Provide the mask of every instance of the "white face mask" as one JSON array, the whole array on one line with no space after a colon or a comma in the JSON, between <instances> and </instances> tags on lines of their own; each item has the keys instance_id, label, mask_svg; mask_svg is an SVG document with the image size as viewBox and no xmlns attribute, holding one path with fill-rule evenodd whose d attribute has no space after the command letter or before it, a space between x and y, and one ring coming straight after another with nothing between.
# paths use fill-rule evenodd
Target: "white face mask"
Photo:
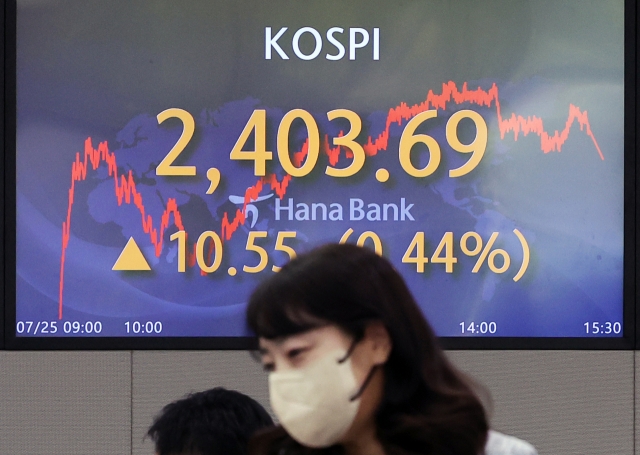
<instances>
[{"instance_id":1,"label":"white face mask","mask_svg":"<svg viewBox=\"0 0 640 455\"><path fill-rule=\"evenodd\" d=\"M358 385L354 376L349 358L340 362L345 356L344 351L334 351L303 368L287 371L270 373L269 378L270 399L271 405L281 424L293 439L305 446L315 448L327 447L336 443L346 432L354 421L360 403Z\"/></svg>"}]
</instances>

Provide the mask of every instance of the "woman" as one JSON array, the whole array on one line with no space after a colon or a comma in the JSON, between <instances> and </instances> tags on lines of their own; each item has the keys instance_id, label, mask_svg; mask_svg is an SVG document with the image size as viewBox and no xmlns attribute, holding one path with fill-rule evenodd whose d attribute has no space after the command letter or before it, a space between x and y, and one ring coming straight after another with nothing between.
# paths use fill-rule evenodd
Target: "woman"
<instances>
[{"instance_id":1,"label":"woman","mask_svg":"<svg viewBox=\"0 0 640 455\"><path fill-rule=\"evenodd\" d=\"M252 455L336 454L357 455L407 455L411 454L474 455L483 453L488 431L488 422L483 406L467 379L451 365L438 346L435 336L401 277L389 262L368 249L349 245L327 245L294 259L256 289L250 299L247 313L248 323L259 337L263 365L269 372L271 405L281 425L257 435L250 445Z\"/></svg>"}]
</instances>

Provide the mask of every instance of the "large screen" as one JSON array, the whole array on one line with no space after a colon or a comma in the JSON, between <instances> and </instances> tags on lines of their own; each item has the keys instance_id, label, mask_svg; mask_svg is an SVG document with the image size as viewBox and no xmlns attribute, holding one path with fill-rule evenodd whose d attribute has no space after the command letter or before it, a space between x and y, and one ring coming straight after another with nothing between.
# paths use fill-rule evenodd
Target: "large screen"
<instances>
[{"instance_id":1,"label":"large screen","mask_svg":"<svg viewBox=\"0 0 640 455\"><path fill-rule=\"evenodd\" d=\"M621 338L633 328L624 319L625 196L625 5L623 0L588 2L569 0L407 1L284 1L193 0L177 2L130 0L77 1L18 0L16 9L15 226L15 307L7 326L14 338L243 339L251 336L243 317L251 289L295 256L327 242L358 243L388 258L403 276L439 337L542 338Z\"/></svg>"}]
</instances>

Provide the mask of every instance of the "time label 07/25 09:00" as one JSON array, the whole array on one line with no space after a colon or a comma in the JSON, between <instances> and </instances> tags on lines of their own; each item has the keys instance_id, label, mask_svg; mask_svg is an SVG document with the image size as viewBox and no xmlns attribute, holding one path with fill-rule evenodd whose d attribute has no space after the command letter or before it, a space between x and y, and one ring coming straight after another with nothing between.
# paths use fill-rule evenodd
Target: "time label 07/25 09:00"
<instances>
[{"instance_id":1,"label":"time label 07/25 09:00","mask_svg":"<svg viewBox=\"0 0 640 455\"><path fill-rule=\"evenodd\" d=\"M16 333L19 335L54 335L59 333L59 328L61 328L60 332L67 334L101 334L103 327L102 321L87 321L83 322L77 321L18 321L16 324ZM59 322L61 327L58 326Z\"/></svg>"}]
</instances>

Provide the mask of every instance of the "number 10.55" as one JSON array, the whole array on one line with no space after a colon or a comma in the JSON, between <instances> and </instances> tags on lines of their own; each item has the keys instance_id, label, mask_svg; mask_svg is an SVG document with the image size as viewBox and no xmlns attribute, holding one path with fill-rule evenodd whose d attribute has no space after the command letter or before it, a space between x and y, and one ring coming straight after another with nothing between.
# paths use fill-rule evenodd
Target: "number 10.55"
<instances>
[{"instance_id":1,"label":"number 10.55","mask_svg":"<svg viewBox=\"0 0 640 455\"><path fill-rule=\"evenodd\" d=\"M178 231L170 236L170 241L177 240L178 244L178 272L185 272L188 264L192 266L197 264L203 273L212 273L217 271L221 265L224 251L223 243L219 235L213 231L206 231L200 235L191 253L187 247L187 233L183 231ZM259 262L255 265L245 264L241 269L247 273L258 273L264 270L268 264L269 256L267 250L256 242L260 239L267 239L268 231L249 231L245 250L255 252L258 256ZM285 239L294 240L298 234L294 231L279 231L277 235L274 250L286 253L290 259L296 258L296 251L290 246L284 244ZM275 272L280 270L279 266L273 265L271 269ZM235 271L229 274L234 275Z\"/></svg>"}]
</instances>

